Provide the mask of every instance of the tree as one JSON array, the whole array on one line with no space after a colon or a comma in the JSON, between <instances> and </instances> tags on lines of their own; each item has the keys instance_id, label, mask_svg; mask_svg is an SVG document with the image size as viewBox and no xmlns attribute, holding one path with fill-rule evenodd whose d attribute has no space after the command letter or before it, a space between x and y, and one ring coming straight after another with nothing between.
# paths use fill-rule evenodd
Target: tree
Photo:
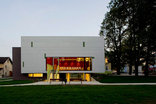
<instances>
[{"instance_id":1,"label":"tree","mask_svg":"<svg viewBox=\"0 0 156 104\"><path fill-rule=\"evenodd\" d=\"M150 61L151 56L152 58L152 53L156 52L156 28L155 30L156 24L156 18L155 20L156 16L156 13L155 0L150 0L152 1L146 1L145 3L144 12L146 15L145 22L146 20L146 25L144 30L145 32L144 37L145 37L143 41L144 43L144 50L146 54L145 55L145 59L146 63L145 68L145 76L148 76L148 68Z\"/></svg>"},{"instance_id":2,"label":"tree","mask_svg":"<svg viewBox=\"0 0 156 104\"><path fill-rule=\"evenodd\" d=\"M142 60L141 62L140 59L144 59L146 62L145 76L148 76L148 66L151 55L152 57L152 52L156 52L156 33L156 28L155 30L156 24L156 10L154 7L154 0L125 0L111 0L109 4L110 11L106 14L104 21L103 21L101 30L100 35L103 35L103 31L105 34L106 45L108 52L110 52L113 57L111 57L113 62L115 61L114 65L117 69L117 74L120 74L120 70L122 66L122 64L129 64L129 70L130 68L129 74L132 74L132 65L135 65L135 75L138 76L138 66L142 64Z\"/></svg>"},{"instance_id":3,"label":"tree","mask_svg":"<svg viewBox=\"0 0 156 104\"><path fill-rule=\"evenodd\" d=\"M104 20L102 24L102 30L104 31L101 31L100 35L103 35L103 32L105 32L105 36L106 46L108 50L110 50L112 57L113 55L113 60L112 60L114 65L117 70L117 73L119 76L120 72L122 65L121 55L122 53L122 41L124 37L125 31L126 33L124 26L125 26L125 22L123 18L123 17L119 16L122 14L118 12L121 12L123 5L120 6L120 8L116 8L116 5L118 5L116 1L114 0L112 0L110 3L110 8L111 8L110 12L107 12L107 13Z\"/></svg>"}]
</instances>

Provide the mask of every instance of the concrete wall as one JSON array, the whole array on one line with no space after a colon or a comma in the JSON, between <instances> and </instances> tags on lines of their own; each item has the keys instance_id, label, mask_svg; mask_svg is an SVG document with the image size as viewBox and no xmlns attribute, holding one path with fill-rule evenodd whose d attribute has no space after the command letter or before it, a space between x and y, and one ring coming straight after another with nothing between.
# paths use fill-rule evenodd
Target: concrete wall
<instances>
[{"instance_id":1,"label":"concrete wall","mask_svg":"<svg viewBox=\"0 0 156 104\"><path fill-rule=\"evenodd\" d=\"M21 72L24 73L46 73L46 64L44 55L45 53L47 57L94 57L92 60L92 71L60 71L60 73L102 73L105 71L104 68L104 41L102 37L86 37L88 36L82 37L71 37L73 36L67 37L47 36L22 36L21 39ZM85 42L85 47L83 47L83 42ZM33 41L33 45L31 48L32 43Z\"/></svg>"}]
</instances>

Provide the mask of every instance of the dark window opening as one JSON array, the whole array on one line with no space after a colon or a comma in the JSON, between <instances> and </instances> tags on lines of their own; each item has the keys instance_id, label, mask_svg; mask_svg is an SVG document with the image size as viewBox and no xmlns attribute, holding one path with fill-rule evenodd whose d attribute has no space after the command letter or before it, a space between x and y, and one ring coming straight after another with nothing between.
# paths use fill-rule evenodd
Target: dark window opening
<instances>
[{"instance_id":1,"label":"dark window opening","mask_svg":"<svg viewBox=\"0 0 156 104\"><path fill-rule=\"evenodd\" d=\"M83 47L85 47L85 42L83 42Z\"/></svg>"},{"instance_id":2,"label":"dark window opening","mask_svg":"<svg viewBox=\"0 0 156 104\"><path fill-rule=\"evenodd\" d=\"M33 47L33 42L31 42L31 47Z\"/></svg>"}]
</instances>

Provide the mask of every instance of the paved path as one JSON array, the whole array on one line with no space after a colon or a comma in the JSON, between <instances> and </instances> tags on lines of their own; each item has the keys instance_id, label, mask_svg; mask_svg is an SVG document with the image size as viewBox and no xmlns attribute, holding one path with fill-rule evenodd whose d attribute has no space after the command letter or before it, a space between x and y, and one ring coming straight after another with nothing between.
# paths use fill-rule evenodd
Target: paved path
<instances>
[{"instance_id":1,"label":"paved path","mask_svg":"<svg viewBox=\"0 0 156 104\"><path fill-rule=\"evenodd\" d=\"M84 81L82 81L82 85L156 85L156 83L102 83L95 81L88 82ZM51 83L43 81L38 82L25 84L21 84L7 85L0 85L0 87L4 87L15 86L26 86L35 85L65 85L65 83L63 82L63 84L62 83L62 82L51 82ZM70 82L69 84L69 81L66 85L81 85L81 82L79 81L75 82Z\"/></svg>"},{"instance_id":2,"label":"paved path","mask_svg":"<svg viewBox=\"0 0 156 104\"><path fill-rule=\"evenodd\" d=\"M2 79L4 80L0 80L0 82L8 81L12 81L14 79Z\"/></svg>"}]
</instances>

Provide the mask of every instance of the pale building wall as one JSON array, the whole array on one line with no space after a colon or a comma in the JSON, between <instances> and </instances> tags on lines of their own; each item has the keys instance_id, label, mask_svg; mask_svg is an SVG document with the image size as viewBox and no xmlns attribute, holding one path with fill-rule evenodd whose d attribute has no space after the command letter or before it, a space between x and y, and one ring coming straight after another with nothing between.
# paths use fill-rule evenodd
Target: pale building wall
<instances>
[{"instance_id":1,"label":"pale building wall","mask_svg":"<svg viewBox=\"0 0 156 104\"><path fill-rule=\"evenodd\" d=\"M3 70L4 69L0 70L0 78L3 74ZM3 68L3 64L0 64L0 68Z\"/></svg>"},{"instance_id":2,"label":"pale building wall","mask_svg":"<svg viewBox=\"0 0 156 104\"><path fill-rule=\"evenodd\" d=\"M3 68L4 72L4 76L10 76L10 71L12 71L12 65L10 61L8 60L10 59L6 60L6 62L4 64L4 70Z\"/></svg>"},{"instance_id":3,"label":"pale building wall","mask_svg":"<svg viewBox=\"0 0 156 104\"><path fill-rule=\"evenodd\" d=\"M62 37L56 36L24 36L22 37L21 38L21 73L46 73L46 61L44 55L46 54L47 57L94 57L92 60L92 71L61 71L58 73L103 73L105 70L104 65L105 67L104 56L104 41L103 37L95 36L92 37L88 36L80 36L76 37L68 36L60 36ZM85 42L85 47L83 47L83 42ZM34 44L33 45L33 46L30 45Z\"/></svg>"},{"instance_id":4,"label":"pale building wall","mask_svg":"<svg viewBox=\"0 0 156 104\"><path fill-rule=\"evenodd\" d=\"M3 68L4 65L2 64L0 64L0 68Z\"/></svg>"},{"instance_id":5,"label":"pale building wall","mask_svg":"<svg viewBox=\"0 0 156 104\"><path fill-rule=\"evenodd\" d=\"M0 76L4 75L3 74L3 70L0 70Z\"/></svg>"}]
</instances>

